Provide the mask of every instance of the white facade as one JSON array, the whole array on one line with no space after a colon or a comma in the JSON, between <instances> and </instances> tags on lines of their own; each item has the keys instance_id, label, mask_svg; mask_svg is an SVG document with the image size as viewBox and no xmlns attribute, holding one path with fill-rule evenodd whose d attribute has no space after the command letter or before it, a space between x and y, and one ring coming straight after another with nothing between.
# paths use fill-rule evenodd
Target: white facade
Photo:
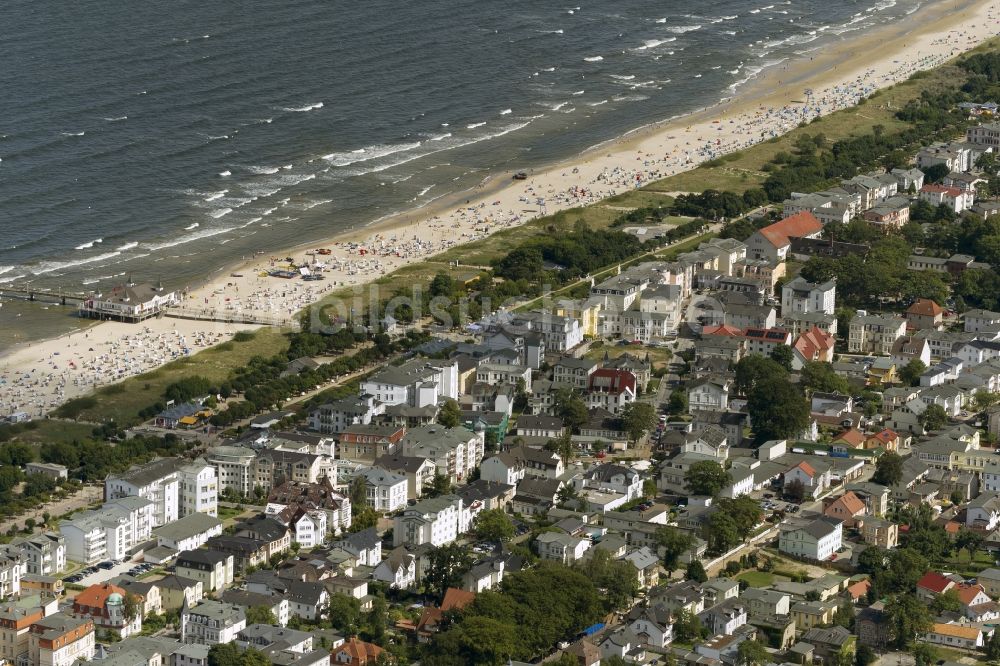
<instances>
[{"instance_id":1,"label":"white facade","mask_svg":"<svg viewBox=\"0 0 1000 666\"><path fill-rule=\"evenodd\" d=\"M306 549L317 547L324 543L327 530L327 523L326 514L321 511L305 512L292 526L293 534L293 542L300 544L300 547Z\"/></svg>"},{"instance_id":2,"label":"white facade","mask_svg":"<svg viewBox=\"0 0 1000 666\"><path fill-rule=\"evenodd\" d=\"M782 289L782 316L785 317L791 314L804 314L814 312L821 312L827 314L834 314L835 304L836 282L832 280L819 284L810 283L801 277L797 277L784 285Z\"/></svg>"},{"instance_id":3,"label":"white facade","mask_svg":"<svg viewBox=\"0 0 1000 666\"><path fill-rule=\"evenodd\" d=\"M233 642L240 631L246 627L246 620L243 608L214 601L207 600L190 609L183 609L181 615L181 642L205 645L223 644Z\"/></svg>"},{"instance_id":4,"label":"white facade","mask_svg":"<svg viewBox=\"0 0 1000 666\"><path fill-rule=\"evenodd\" d=\"M820 561L824 561L828 559L842 547L842 522L833 523L822 519L817 519L807 525L797 528L782 530L779 537L779 550L788 554Z\"/></svg>"},{"instance_id":5,"label":"white facade","mask_svg":"<svg viewBox=\"0 0 1000 666\"><path fill-rule=\"evenodd\" d=\"M465 514L462 499L452 494L422 501L407 508L394 518L393 545L398 546L406 544L415 546L428 543L434 546L439 546L453 542L468 529L468 518Z\"/></svg>"},{"instance_id":6,"label":"white facade","mask_svg":"<svg viewBox=\"0 0 1000 666\"><path fill-rule=\"evenodd\" d=\"M231 446L220 446L209 450L206 456L206 461L216 469L217 489L220 492L231 489L239 495L249 495L254 490L252 470L256 452L248 448Z\"/></svg>"},{"instance_id":7,"label":"white facade","mask_svg":"<svg viewBox=\"0 0 1000 666\"><path fill-rule=\"evenodd\" d=\"M216 468L204 461L199 461L180 469L179 473L180 481L180 515L185 516L194 513L204 513L213 517L217 517L218 482Z\"/></svg>"},{"instance_id":8,"label":"white facade","mask_svg":"<svg viewBox=\"0 0 1000 666\"><path fill-rule=\"evenodd\" d=\"M365 478L366 494L366 503L377 511L386 512L393 512L406 506L408 497L408 482L405 476L393 473L380 468L369 468L358 473Z\"/></svg>"},{"instance_id":9,"label":"white facade","mask_svg":"<svg viewBox=\"0 0 1000 666\"><path fill-rule=\"evenodd\" d=\"M152 502L154 506L154 528L177 520L180 516L180 480L178 470L182 463L179 459L159 459L143 465L134 466L123 474L109 476L105 482L105 500L112 500L125 497L142 497Z\"/></svg>"},{"instance_id":10,"label":"white facade","mask_svg":"<svg viewBox=\"0 0 1000 666\"><path fill-rule=\"evenodd\" d=\"M408 405L412 407L422 407L438 404L442 398L458 399L458 363L446 361L433 361L417 358L406 362L399 366L389 366L374 374L362 382L360 389L362 394L373 395L376 401L385 405Z\"/></svg>"}]
</instances>

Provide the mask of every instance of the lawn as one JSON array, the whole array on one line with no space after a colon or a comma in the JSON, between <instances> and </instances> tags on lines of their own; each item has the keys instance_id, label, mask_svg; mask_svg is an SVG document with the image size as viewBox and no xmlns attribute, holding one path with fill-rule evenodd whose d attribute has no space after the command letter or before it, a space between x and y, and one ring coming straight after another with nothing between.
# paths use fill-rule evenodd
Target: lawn
<instances>
[{"instance_id":1,"label":"lawn","mask_svg":"<svg viewBox=\"0 0 1000 666\"><path fill-rule=\"evenodd\" d=\"M648 354L653 368L665 366L672 357L672 353L669 349L648 347L641 345L624 345L606 344L596 341L585 354L586 358L601 361L607 353L610 359L614 359L626 353L643 358Z\"/></svg>"},{"instance_id":2,"label":"lawn","mask_svg":"<svg viewBox=\"0 0 1000 666\"><path fill-rule=\"evenodd\" d=\"M746 582L748 586L755 588L763 588L768 587L774 583L774 574L772 573L754 570L749 570L740 573L734 579Z\"/></svg>"},{"instance_id":3,"label":"lawn","mask_svg":"<svg viewBox=\"0 0 1000 666\"><path fill-rule=\"evenodd\" d=\"M9 441L16 441L38 446L46 442L63 443L71 443L91 438L93 429L92 425L59 420L45 419L40 419L26 423L21 427L11 430Z\"/></svg>"},{"instance_id":4,"label":"lawn","mask_svg":"<svg viewBox=\"0 0 1000 666\"><path fill-rule=\"evenodd\" d=\"M669 206L673 201L673 197L650 189L642 188L644 189L631 190L604 200L600 205L608 206L618 208L641 208L648 207Z\"/></svg>"},{"instance_id":5,"label":"lawn","mask_svg":"<svg viewBox=\"0 0 1000 666\"><path fill-rule=\"evenodd\" d=\"M212 382L221 382L228 378L235 369L246 366L249 360L256 356L271 357L287 349L288 343L281 330L273 328L261 328L250 340L243 342L229 342L174 361L155 370L100 389L92 397L81 400L72 400L56 410L55 415L92 422L104 422L111 421L124 425L133 425L140 422L139 411L161 400L166 387L177 380L199 374Z\"/></svg>"}]
</instances>

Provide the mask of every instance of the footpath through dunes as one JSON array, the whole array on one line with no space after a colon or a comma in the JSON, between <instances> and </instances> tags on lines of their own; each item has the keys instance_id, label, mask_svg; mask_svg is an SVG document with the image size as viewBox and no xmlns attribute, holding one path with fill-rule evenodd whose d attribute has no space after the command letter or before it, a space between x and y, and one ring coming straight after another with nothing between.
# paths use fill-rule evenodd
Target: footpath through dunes
<instances>
[{"instance_id":1,"label":"footpath through dunes","mask_svg":"<svg viewBox=\"0 0 1000 666\"><path fill-rule=\"evenodd\" d=\"M210 282L189 292L185 306L214 309L238 301L243 309L289 318L311 303L353 296L358 285L376 283L382 290L429 282L438 269L423 262L429 257L487 265L516 246L517 240L571 229L579 220L607 227L620 212L590 205L620 194L613 205L629 207L630 197L654 197L657 191L700 191L706 187L744 189L760 184L748 174L760 170L776 151L793 144L800 131L824 133L828 140L862 135L877 123L889 129L901 127L893 111L924 91L961 83L954 70L919 78L880 94L864 107L865 119L849 108L883 88L940 64L997 34L998 1L943 0L926 10L918 23L891 26L881 33L860 37L811 60L789 65L762 78L761 87L722 108L646 129L619 143L596 149L574 160L512 183L499 176L457 199L443 200L439 207L395 217L366 230L221 269ZM17 349L0 360L0 409L43 413L63 401L230 339L237 329L230 323L160 319L147 322L141 331L100 324L69 343L59 339ZM305 250L318 245L330 248L324 282L278 281L260 275L284 261L278 257L303 257ZM746 179L716 167L691 170L698 164L733 154L726 166L739 166ZM80 356L74 367L55 357L68 351ZM775 85L783 75L798 82L792 87ZM795 130L805 122L814 122L807 130Z\"/></svg>"}]
</instances>

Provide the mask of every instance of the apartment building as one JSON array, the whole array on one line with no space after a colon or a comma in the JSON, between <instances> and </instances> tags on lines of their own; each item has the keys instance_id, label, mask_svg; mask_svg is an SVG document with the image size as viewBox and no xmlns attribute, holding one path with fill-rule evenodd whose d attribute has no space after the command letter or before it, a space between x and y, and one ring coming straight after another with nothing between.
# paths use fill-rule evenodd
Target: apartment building
<instances>
[{"instance_id":1,"label":"apartment building","mask_svg":"<svg viewBox=\"0 0 1000 666\"><path fill-rule=\"evenodd\" d=\"M408 507L394 518L393 543L394 547L405 545L418 546L424 544L439 546L453 542L461 534L465 532L468 526L468 521L462 499L455 495L445 495L421 501Z\"/></svg>"},{"instance_id":2,"label":"apartment building","mask_svg":"<svg viewBox=\"0 0 1000 666\"><path fill-rule=\"evenodd\" d=\"M205 600L191 608L183 607L181 611L181 642L205 645L211 645L231 643L236 639L238 633L247 626L245 614L243 607L216 601Z\"/></svg>"},{"instance_id":3,"label":"apartment building","mask_svg":"<svg viewBox=\"0 0 1000 666\"><path fill-rule=\"evenodd\" d=\"M893 346L897 340L906 334L906 320L898 317L883 315L870 315L863 311L859 311L850 321L849 330L848 345L850 353L870 353L882 355L887 355L891 354Z\"/></svg>"}]
</instances>

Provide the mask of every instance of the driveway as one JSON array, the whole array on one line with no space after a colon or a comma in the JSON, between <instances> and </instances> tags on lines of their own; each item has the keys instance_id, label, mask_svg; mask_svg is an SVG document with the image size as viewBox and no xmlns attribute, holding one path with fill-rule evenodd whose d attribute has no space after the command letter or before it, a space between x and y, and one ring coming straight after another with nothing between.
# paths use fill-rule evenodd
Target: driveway
<instances>
[{"instance_id":1,"label":"driveway","mask_svg":"<svg viewBox=\"0 0 1000 666\"><path fill-rule=\"evenodd\" d=\"M126 574L136 563L131 561L127 561L117 565L108 570L100 569L96 572L85 577L76 584L86 587L91 585L103 583L115 577Z\"/></svg>"}]
</instances>

